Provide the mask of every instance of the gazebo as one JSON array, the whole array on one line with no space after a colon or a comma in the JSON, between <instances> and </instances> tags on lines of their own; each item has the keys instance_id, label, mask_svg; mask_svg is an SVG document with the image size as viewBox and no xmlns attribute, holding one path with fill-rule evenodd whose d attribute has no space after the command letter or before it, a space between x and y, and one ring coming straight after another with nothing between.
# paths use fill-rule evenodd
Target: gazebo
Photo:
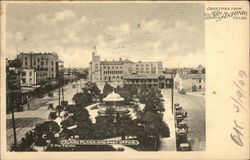
<instances>
[{"instance_id":1,"label":"gazebo","mask_svg":"<svg viewBox=\"0 0 250 160\"><path fill-rule=\"evenodd\" d=\"M109 107L113 107L115 111L116 112L122 114L130 113L129 112L128 108L124 107L121 107L119 104L124 101L124 98L123 98L118 94L113 91L113 92L108 95L108 96L103 99L103 102L108 106L99 107L99 112L97 112L101 115L105 115L106 113L107 108Z\"/></svg>"},{"instance_id":2,"label":"gazebo","mask_svg":"<svg viewBox=\"0 0 250 160\"><path fill-rule=\"evenodd\" d=\"M113 91L113 92L103 99L103 102L110 104L108 105L112 105L112 104L116 107L117 107L117 103L125 101L124 100L124 98L123 98L118 94Z\"/></svg>"}]
</instances>

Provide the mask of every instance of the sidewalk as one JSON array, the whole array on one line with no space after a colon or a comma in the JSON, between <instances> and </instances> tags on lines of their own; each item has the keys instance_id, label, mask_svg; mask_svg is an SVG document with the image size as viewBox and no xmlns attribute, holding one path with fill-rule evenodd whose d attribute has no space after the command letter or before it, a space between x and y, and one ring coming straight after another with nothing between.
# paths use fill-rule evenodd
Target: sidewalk
<instances>
[{"instance_id":1,"label":"sidewalk","mask_svg":"<svg viewBox=\"0 0 250 160\"><path fill-rule=\"evenodd\" d=\"M160 151L176 151L176 138L174 115L172 114L171 107L171 91L169 90L164 89L163 91L162 89L162 94L165 101L164 103L165 109L163 120L164 121L168 124L170 132L170 137L166 138L161 138L161 144L159 152Z\"/></svg>"},{"instance_id":2,"label":"sidewalk","mask_svg":"<svg viewBox=\"0 0 250 160\"><path fill-rule=\"evenodd\" d=\"M186 95L190 95L204 98L205 96L205 92L186 92Z\"/></svg>"}]
</instances>

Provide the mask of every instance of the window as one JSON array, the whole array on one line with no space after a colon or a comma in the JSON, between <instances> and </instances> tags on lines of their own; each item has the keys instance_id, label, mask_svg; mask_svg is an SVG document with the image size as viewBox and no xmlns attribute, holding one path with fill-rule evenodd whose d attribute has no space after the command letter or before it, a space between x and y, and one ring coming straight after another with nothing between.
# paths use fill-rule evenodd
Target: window
<instances>
[{"instance_id":1,"label":"window","mask_svg":"<svg viewBox=\"0 0 250 160\"><path fill-rule=\"evenodd\" d=\"M106 69L106 66L104 66L103 69Z\"/></svg>"},{"instance_id":2,"label":"window","mask_svg":"<svg viewBox=\"0 0 250 160\"><path fill-rule=\"evenodd\" d=\"M29 80L30 84L32 82L32 78L30 78Z\"/></svg>"},{"instance_id":3,"label":"window","mask_svg":"<svg viewBox=\"0 0 250 160\"><path fill-rule=\"evenodd\" d=\"M37 61L40 62L40 61L39 57Z\"/></svg>"},{"instance_id":4,"label":"window","mask_svg":"<svg viewBox=\"0 0 250 160\"><path fill-rule=\"evenodd\" d=\"M53 73L54 69L54 68L52 67L51 69Z\"/></svg>"},{"instance_id":5,"label":"window","mask_svg":"<svg viewBox=\"0 0 250 160\"><path fill-rule=\"evenodd\" d=\"M27 61L25 61L25 66L27 66Z\"/></svg>"},{"instance_id":6,"label":"window","mask_svg":"<svg viewBox=\"0 0 250 160\"><path fill-rule=\"evenodd\" d=\"M41 61L41 65L44 65L44 61Z\"/></svg>"},{"instance_id":7,"label":"window","mask_svg":"<svg viewBox=\"0 0 250 160\"><path fill-rule=\"evenodd\" d=\"M30 71L29 74L29 76L32 76L32 71Z\"/></svg>"},{"instance_id":8,"label":"window","mask_svg":"<svg viewBox=\"0 0 250 160\"><path fill-rule=\"evenodd\" d=\"M51 65L54 65L54 62L52 60Z\"/></svg>"},{"instance_id":9,"label":"window","mask_svg":"<svg viewBox=\"0 0 250 160\"><path fill-rule=\"evenodd\" d=\"M26 76L26 72L22 72L22 76Z\"/></svg>"},{"instance_id":10,"label":"window","mask_svg":"<svg viewBox=\"0 0 250 160\"><path fill-rule=\"evenodd\" d=\"M199 83L201 83L201 79L199 79Z\"/></svg>"},{"instance_id":11,"label":"window","mask_svg":"<svg viewBox=\"0 0 250 160\"><path fill-rule=\"evenodd\" d=\"M36 61L35 62L34 60L33 65L36 65Z\"/></svg>"},{"instance_id":12,"label":"window","mask_svg":"<svg viewBox=\"0 0 250 160\"><path fill-rule=\"evenodd\" d=\"M26 79L24 77L22 80L22 83L26 83Z\"/></svg>"}]
</instances>

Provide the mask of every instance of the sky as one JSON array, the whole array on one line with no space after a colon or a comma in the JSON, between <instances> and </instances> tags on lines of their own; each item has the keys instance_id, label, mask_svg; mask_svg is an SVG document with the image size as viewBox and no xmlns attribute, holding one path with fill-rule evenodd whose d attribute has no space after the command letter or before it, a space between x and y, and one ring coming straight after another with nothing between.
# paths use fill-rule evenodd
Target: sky
<instances>
[{"instance_id":1,"label":"sky","mask_svg":"<svg viewBox=\"0 0 250 160\"><path fill-rule=\"evenodd\" d=\"M162 61L165 67L194 67L200 64L204 65L205 59L204 48L205 30L203 17L204 7L202 4L198 4L148 3L124 3L112 2L110 3L66 3L62 4L54 3L8 3L6 9L6 49L8 58L14 58L19 52L56 52L63 61L65 66L78 67L87 67L91 59L91 54L95 45L98 53L97 54L101 56L101 60L117 60L121 57L123 59L129 59L133 61Z\"/></svg>"}]
</instances>

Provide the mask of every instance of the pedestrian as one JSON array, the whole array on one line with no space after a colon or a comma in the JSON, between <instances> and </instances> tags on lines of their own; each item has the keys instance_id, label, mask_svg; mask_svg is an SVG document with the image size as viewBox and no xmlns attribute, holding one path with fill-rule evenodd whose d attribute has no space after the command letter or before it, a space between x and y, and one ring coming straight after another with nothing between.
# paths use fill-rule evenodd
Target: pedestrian
<instances>
[{"instance_id":1,"label":"pedestrian","mask_svg":"<svg viewBox=\"0 0 250 160\"><path fill-rule=\"evenodd\" d=\"M30 110L30 104L28 102L28 110Z\"/></svg>"}]
</instances>

